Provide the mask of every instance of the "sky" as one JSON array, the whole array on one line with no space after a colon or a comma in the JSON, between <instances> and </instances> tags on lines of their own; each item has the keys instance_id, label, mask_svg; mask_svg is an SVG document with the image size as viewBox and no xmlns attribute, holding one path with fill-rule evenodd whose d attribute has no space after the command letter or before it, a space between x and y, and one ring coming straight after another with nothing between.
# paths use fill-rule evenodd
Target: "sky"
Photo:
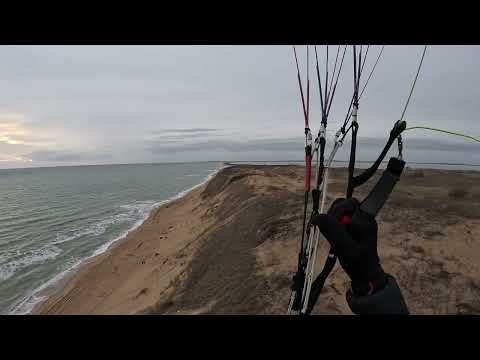
<instances>
[{"instance_id":1,"label":"sky","mask_svg":"<svg viewBox=\"0 0 480 360\"><path fill-rule=\"evenodd\" d=\"M304 123L292 46L77 46L59 46L0 46L0 168L126 163L174 162L220 160L288 160L303 159ZM462 132L476 136L480 135L480 46L429 46L405 119L409 126L424 125ZM382 56L360 102L359 117L359 159L370 160L377 156L394 122L399 119L417 69L423 46L386 46ZM415 161L480 163L480 144L436 133L413 131L404 134L405 158ZM348 47L328 123L329 145L344 118L353 90L352 49ZM313 55L310 59L311 97L311 129L316 134L320 121L320 104ZM371 45L363 74L368 74L381 47ZM297 46L304 83L306 70L306 47ZM325 74L326 47L318 45L321 76ZM331 75L337 47L332 44L329 49ZM337 158L346 159L349 147L346 142Z\"/></svg>"}]
</instances>

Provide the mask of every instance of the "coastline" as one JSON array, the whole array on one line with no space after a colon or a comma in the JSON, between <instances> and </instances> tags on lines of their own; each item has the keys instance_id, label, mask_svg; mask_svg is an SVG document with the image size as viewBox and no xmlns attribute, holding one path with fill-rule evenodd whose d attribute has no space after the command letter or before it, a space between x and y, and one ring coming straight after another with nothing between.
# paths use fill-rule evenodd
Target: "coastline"
<instances>
[{"instance_id":1,"label":"coastline","mask_svg":"<svg viewBox=\"0 0 480 360\"><path fill-rule=\"evenodd\" d=\"M303 166L236 165L224 167L206 182L179 198L154 210L143 224L105 252L80 267L72 276L66 276L51 293L45 292L46 300L34 307L33 314L284 314L292 276L295 269L301 225L303 174ZM473 171L462 171L406 169L400 182L379 217L379 251L385 270L394 275L402 288L412 314L480 313L480 240L480 173ZM349 280L338 266L334 269L313 314L351 314L344 297ZM333 168L331 172L328 203L344 192L346 169ZM377 177L355 195L363 199ZM323 243L319 248L319 259L326 255L328 248Z\"/></svg>"},{"instance_id":2,"label":"coastline","mask_svg":"<svg viewBox=\"0 0 480 360\"><path fill-rule=\"evenodd\" d=\"M224 163L209 174L199 183L174 195L167 199L159 201L153 204L145 217L139 220L131 227L123 232L118 236L108 241L95 250L92 254L79 260L44 283L33 290L26 296L8 311L8 315L22 315L35 314L36 309L50 297L62 291L75 276L79 272L93 263L94 263L120 243L126 239L152 217L158 209L181 199L196 189L206 185L220 171L224 168L230 166Z\"/></svg>"}]
</instances>

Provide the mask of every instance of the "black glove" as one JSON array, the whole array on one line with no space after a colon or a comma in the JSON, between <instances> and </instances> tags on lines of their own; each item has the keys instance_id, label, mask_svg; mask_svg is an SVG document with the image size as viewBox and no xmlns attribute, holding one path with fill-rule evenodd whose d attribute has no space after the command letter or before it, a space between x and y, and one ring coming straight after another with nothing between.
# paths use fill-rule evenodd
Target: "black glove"
<instances>
[{"instance_id":1,"label":"black glove","mask_svg":"<svg viewBox=\"0 0 480 360\"><path fill-rule=\"evenodd\" d=\"M312 219L312 223L318 226L321 232L329 242L341 265L352 281L352 289L355 295L359 296L370 295L383 288L387 282L387 277L380 264L377 249L377 234L378 230L376 220L372 217L359 209L360 205L357 199L353 198L349 199L336 199L327 214L322 214L318 215ZM347 224L341 224L345 222L346 216L351 218Z\"/></svg>"}]
</instances>

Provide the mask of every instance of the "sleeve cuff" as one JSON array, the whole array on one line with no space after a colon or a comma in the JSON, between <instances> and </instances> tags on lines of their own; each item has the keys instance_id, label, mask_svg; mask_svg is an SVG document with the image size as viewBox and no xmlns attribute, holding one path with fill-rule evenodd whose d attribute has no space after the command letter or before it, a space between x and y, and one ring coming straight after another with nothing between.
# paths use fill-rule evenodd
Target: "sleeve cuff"
<instances>
[{"instance_id":1,"label":"sleeve cuff","mask_svg":"<svg viewBox=\"0 0 480 360\"><path fill-rule=\"evenodd\" d=\"M400 289L394 277L388 274L387 275L387 282L384 288L370 295L360 296L356 296L351 289L348 290L346 296L347 302L352 312L358 315L389 314L406 315L410 314Z\"/></svg>"}]
</instances>

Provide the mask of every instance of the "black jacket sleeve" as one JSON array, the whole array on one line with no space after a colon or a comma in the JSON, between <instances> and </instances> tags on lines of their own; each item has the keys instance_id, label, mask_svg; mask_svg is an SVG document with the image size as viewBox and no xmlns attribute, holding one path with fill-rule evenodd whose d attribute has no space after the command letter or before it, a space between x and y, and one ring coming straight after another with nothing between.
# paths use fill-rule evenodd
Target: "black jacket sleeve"
<instances>
[{"instance_id":1,"label":"black jacket sleeve","mask_svg":"<svg viewBox=\"0 0 480 360\"><path fill-rule=\"evenodd\" d=\"M396 281L393 276L387 274L387 282L384 288L370 295L362 296L356 296L351 289L348 290L346 296L349 306L353 313L359 315L389 314L408 315L409 313L408 309L400 289Z\"/></svg>"}]
</instances>

